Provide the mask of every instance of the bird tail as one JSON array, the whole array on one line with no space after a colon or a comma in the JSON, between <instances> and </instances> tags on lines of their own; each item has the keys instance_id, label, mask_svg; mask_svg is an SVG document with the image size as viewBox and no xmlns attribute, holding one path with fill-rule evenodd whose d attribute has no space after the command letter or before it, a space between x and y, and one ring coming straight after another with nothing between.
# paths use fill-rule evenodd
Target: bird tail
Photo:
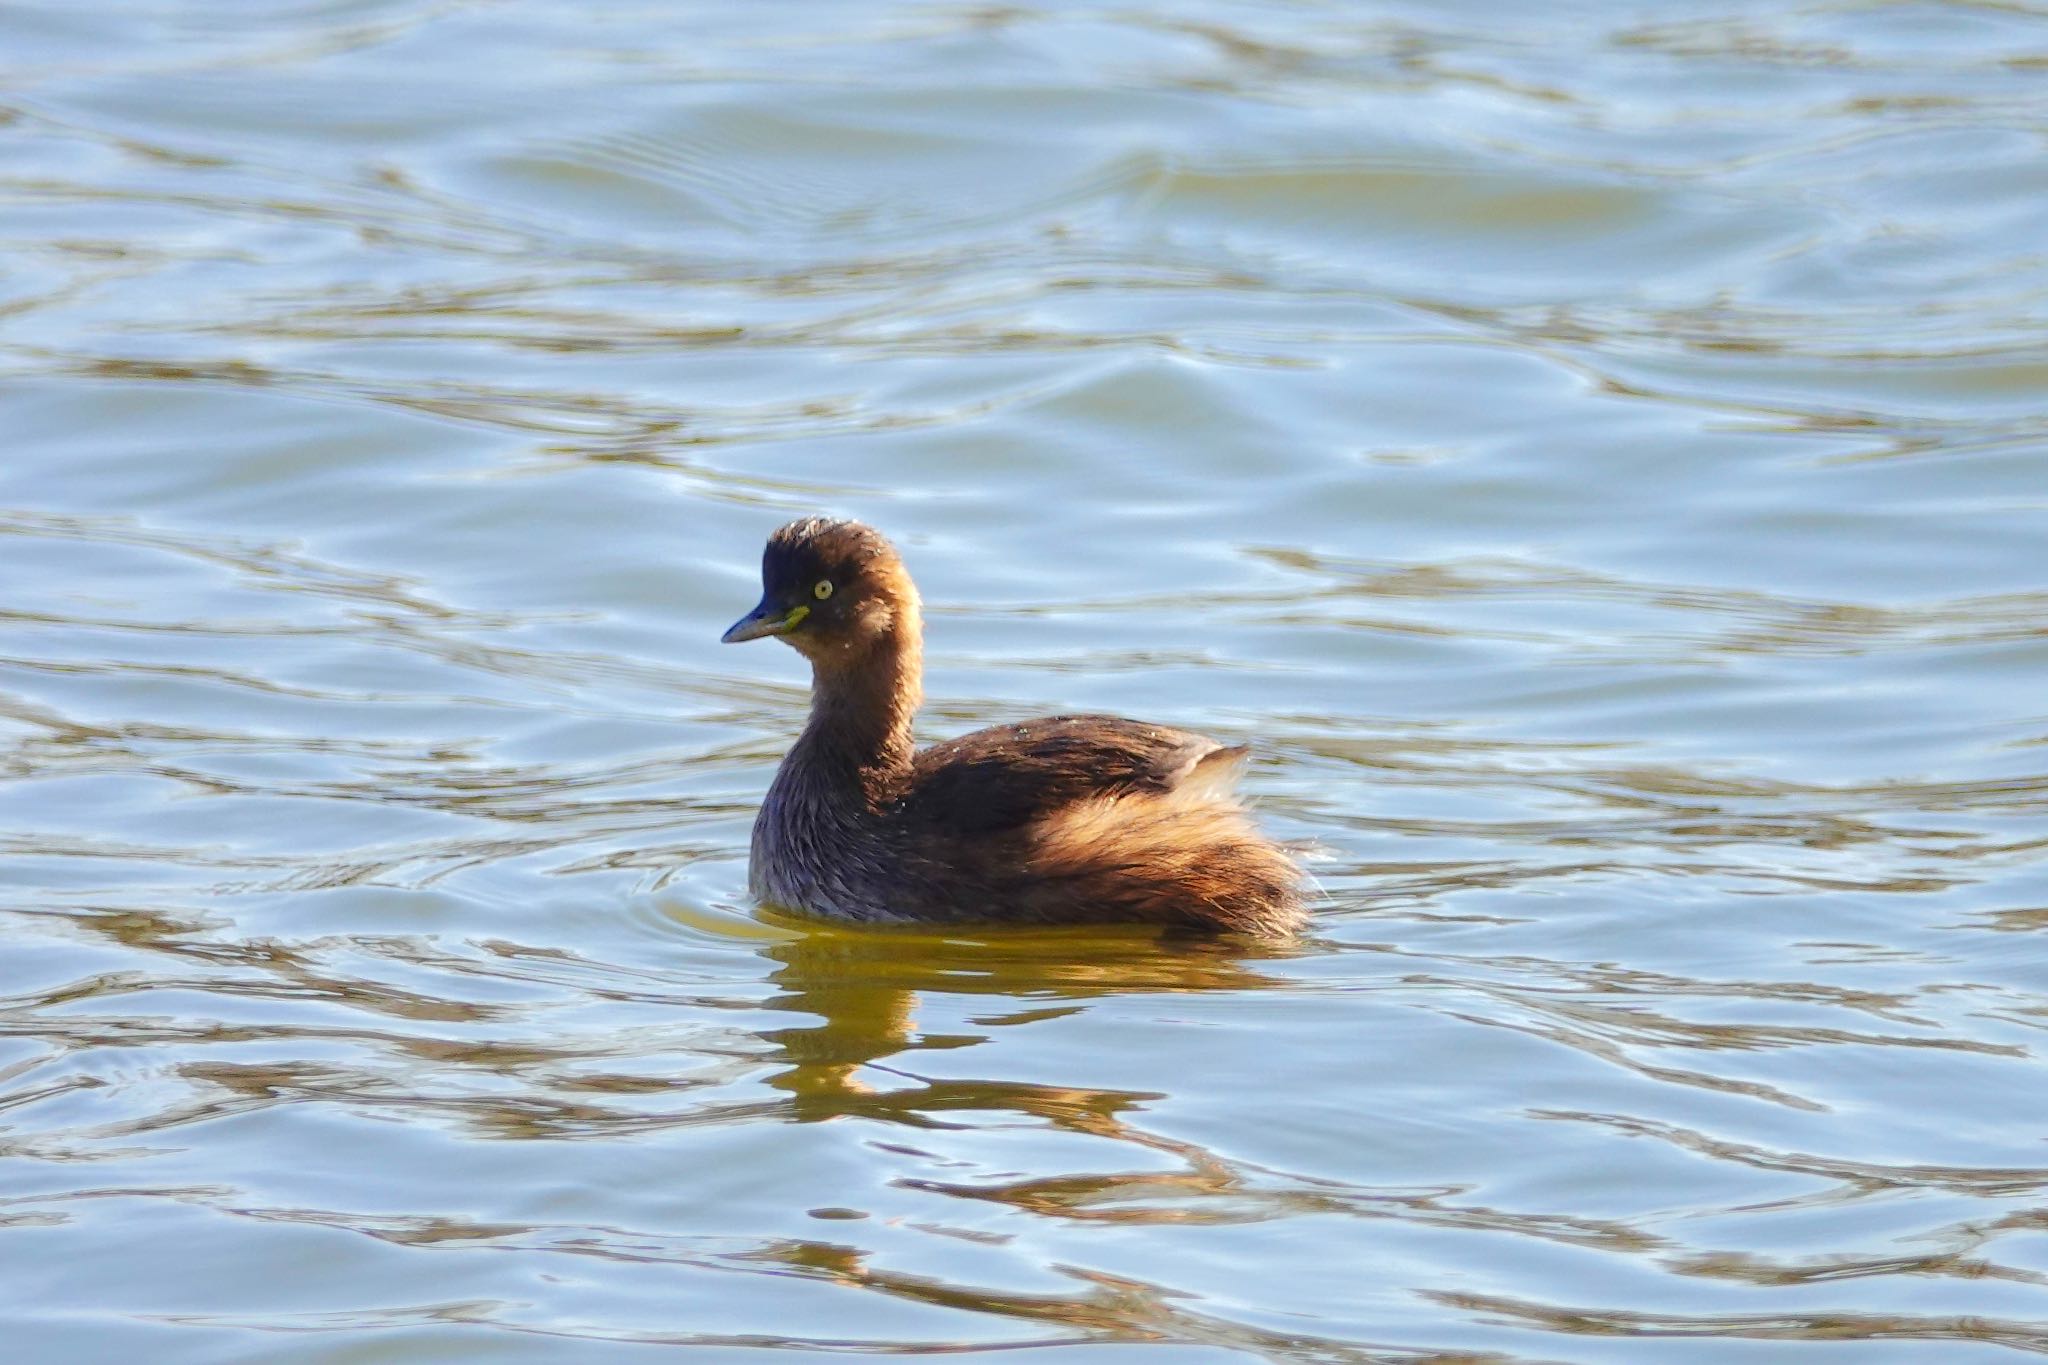
<instances>
[{"instance_id":1,"label":"bird tail","mask_svg":"<svg viewBox=\"0 0 2048 1365\"><path fill-rule=\"evenodd\" d=\"M1029 862L1047 883L1060 886L1074 918L1118 919L1266 935L1284 935L1303 927L1302 869L1284 848L1262 835L1232 790L1247 751L1234 747L1206 754L1171 792L1124 793L1090 799L1063 810L1038 826Z\"/></svg>"}]
</instances>

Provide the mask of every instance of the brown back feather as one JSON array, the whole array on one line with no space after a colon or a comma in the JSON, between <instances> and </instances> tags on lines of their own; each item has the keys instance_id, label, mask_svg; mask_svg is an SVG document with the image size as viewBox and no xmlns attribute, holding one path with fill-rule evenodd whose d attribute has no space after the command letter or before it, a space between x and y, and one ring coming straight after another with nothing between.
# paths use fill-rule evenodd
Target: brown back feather
<instances>
[{"instance_id":1,"label":"brown back feather","mask_svg":"<svg viewBox=\"0 0 2048 1365\"><path fill-rule=\"evenodd\" d=\"M976 731L917 753L899 803L905 820L956 836L985 836L1019 828L1093 798L1144 792L1168 794L1210 759L1226 751L1212 739L1184 731L1107 716L1078 715L1052 717Z\"/></svg>"},{"instance_id":2,"label":"brown back feather","mask_svg":"<svg viewBox=\"0 0 2048 1365\"><path fill-rule=\"evenodd\" d=\"M1261 834L1241 804L1204 783L1192 782L1169 794L1142 793L1092 799L1053 815L1033 830L1026 863L1033 876L1065 884L1066 894L1096 917L1264 934L1288 934L1303 924L1300 868L1284 849ZM1242 752L1221 751L1217 756L1232 777Z\"/></svg>"}]
</instances>

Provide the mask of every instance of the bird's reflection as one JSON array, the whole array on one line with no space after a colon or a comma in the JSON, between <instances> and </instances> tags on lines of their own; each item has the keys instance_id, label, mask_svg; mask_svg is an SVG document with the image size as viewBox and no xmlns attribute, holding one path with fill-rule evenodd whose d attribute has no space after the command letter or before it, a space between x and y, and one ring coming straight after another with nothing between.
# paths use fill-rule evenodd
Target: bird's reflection
<instances>
[{"instance_id":1,"label":"bird's reflection","mask_svg":"<svg viewBox=\"0 0 2048 1365\"><path fill-rule=\"evenodd\" d=\"M782 990L770 1007L816 1015L819 1022L761 1032L789 1064L768 1081L791 1096L795 1118L809 1122L856 1115L924 1127L961 1127L975 1111L1031 1115L1059 1127L1095 1132L1115 1131L1118 1113L1156 1095L1006 1081L925 1077L893 1057L910 1052L969 1047L985 1042L994 1028L1023 1026L1075 1013L1102 996L1138 993L1263 989L1283 983L1257 969L1257 961L1286 955L1288 948L1242 941L1183 939L1127 928L975 932L971 935L865 930L805 924L800 936L766 945L762 954L778 964L770 977ZM988 996L992 1009L966 1033L921 1033L916 1017L921 996Z\"/></svg>"}]
</instances>

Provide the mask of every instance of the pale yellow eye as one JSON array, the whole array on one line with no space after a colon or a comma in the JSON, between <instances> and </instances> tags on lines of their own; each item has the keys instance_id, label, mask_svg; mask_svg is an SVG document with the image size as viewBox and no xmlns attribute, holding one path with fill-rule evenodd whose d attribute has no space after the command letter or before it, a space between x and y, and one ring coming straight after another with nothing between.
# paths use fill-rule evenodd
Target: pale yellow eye
<instances>
[{"instance_id":1,"label":"pale yellow eye","mask_svg":"<svg viewBox=\"0 0 2048 1365\"><path fill-rule=\"evenodd\" d=\"M813 590L815 597L821 601L831 597L835 587L830 580L821 580L815 586Z\"/></svg>"}]
</instances>

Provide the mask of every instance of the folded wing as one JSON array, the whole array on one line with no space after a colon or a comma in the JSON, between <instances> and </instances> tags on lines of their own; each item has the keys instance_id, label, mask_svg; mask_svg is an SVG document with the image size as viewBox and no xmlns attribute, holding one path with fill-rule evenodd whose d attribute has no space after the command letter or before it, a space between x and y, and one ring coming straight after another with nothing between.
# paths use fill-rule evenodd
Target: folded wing
<instances>
[{"instance_id":1,"label":"folded wing","mask_svg":"<svg viewBox=\"0 0 2048 1365\"><path fill-rule=\"evenodd\" d=\"M1108 716L1076 715L1052 717L977 731L918 753L902 803L903 815L921 826L964 837L983 837L1015 830L1085 802L1128 795L1170 796L1186 787L1203 787L1222 797L1235 777L1247 751L1190 732Z\"/></svg>"}]
</instances>

